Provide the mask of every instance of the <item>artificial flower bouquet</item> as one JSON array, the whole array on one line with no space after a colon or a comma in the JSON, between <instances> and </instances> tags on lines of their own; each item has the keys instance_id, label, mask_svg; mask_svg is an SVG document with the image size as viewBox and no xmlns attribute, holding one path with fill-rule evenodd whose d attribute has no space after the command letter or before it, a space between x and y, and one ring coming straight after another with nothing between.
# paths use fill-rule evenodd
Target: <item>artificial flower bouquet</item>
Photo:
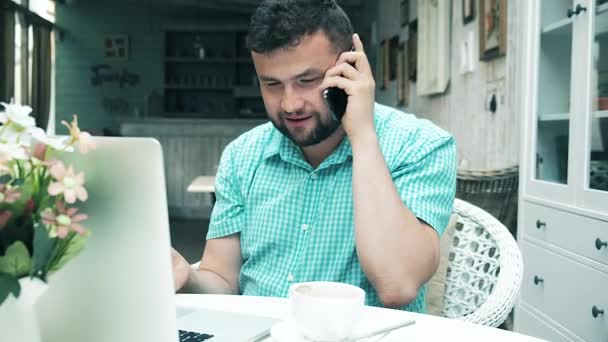
<instances>
[{"instance_id":1,"label":"artificial flower bouquet","mask_svg":"<svg viewBox=\"0 0 608 342\"><path fill-rule=\"evenodd\" d=\"M61 137L48 137L43 130L35 126L35 119L30 116L31 107L2 103L4 109L0 116L0 306L11 294L18 299L21 290L19 278L36 278L46 282L47 276L58 270L83 249L89 233L81 224L87 219L86 214L79 212L78 203L86 201L88 196L84 183L84 174L52 156L58 152L72 152L77 148L82 155L95 147L90 134L79 130L76 114L71 123L61 122L69 131L69 136Z\"/></svg>"}]
</instances>

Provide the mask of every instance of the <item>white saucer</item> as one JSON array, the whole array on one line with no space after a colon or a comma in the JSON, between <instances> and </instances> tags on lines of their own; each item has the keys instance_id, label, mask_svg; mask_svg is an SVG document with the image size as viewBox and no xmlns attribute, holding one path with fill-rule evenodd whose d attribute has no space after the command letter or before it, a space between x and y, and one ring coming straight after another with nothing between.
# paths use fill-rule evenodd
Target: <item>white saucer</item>
<instances>
[{"instance_id":1,"label":"white saucer","mask_svg":"<svg viewBox=\"0 0 608 342\"><path fill-rule=\"evenodd\" d=\"M272 326L270 330L270 334L274 342L313 342L313 341L301 335L294 326L290 323L286 321L280 321Z\"/></svg>"},{"instance_id":2,"label":"white saucer","mask_svg":"<svg viewBox=\"0 0 608 342\"><path fill-rule=\"evenodd\" d=\"M314 341L301 335L293 324L287 321L281 321L274 324L270 330L270 334L273 342L314 342ZM400 330L399 336L393 336L389 333L362 339L361 342L373 342L381 340L384 341L403 341L405 337L409 341L414 342L418 340L414 331L410 328L404 328L404 330ZM361 326L358 326L354 333L357 335L364 332Z\"/></svg>"},{"instance_id":3,"label":"white saucer","mask_svg":"<svg viewBox=\"0 0 608 342\"><path fill-rule=\"evenodd\" d=\"M273 325L270 330L270 334L274 342L314 342L314 341L303 336L298 332L295 326L291 323L283 320ZM362 341L368 341L370 342L379 340L385 335L376 336L361 340Z\"/></svg>"}]
</instances>

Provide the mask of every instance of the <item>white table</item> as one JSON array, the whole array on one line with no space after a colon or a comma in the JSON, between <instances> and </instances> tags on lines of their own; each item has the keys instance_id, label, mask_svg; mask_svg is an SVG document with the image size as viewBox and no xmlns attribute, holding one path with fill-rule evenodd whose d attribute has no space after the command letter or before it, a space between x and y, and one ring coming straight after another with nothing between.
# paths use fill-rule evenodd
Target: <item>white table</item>
<instances>
[{"instance_id":1,"label":"white table","mask_svg":"<svg viewBox=\"0 0 608 342\"><path fill-rule=\"evenodd\" d=\"M215 176L197 176L187 188L187 192L194 192L215 193Z\"/></svg>"},{"instance_id":2,"label":"white table","mask_svg":"<svg viewBox=\"0 0 608 342\"><path fill-rule=\"evenodd\" d=\"M502 330L445 318L402 311L370 307L366 307L362 321L365 326L372 330L410 319L416 320L416 324L393 332L379 341L384 342L391 342L454 341L465 342L508 341L512 342L529 341L541 341L528 336ZM214 295L177 294L175 297L177 310L193 310L197 308L205 308L277 318L285 318L287 307L287 300L283 298L240 296ZM273 341L269 337L266 341Z\"/></svg>"}]
</instances>

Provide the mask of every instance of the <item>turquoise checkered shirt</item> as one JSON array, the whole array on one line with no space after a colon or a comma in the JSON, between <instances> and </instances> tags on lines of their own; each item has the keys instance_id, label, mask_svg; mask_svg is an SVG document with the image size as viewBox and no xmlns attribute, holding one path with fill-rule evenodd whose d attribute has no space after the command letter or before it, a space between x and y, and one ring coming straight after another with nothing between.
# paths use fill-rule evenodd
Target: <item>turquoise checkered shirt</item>
<instances>
[{"instance_id":1,"label":"turquoise checkered shirt","mask_svg":"<svg viewBox=\"0 0 608 342\"><path fill-rule=\"evenodd\" d=\"M348 139L344 139L336 150L314 170L306 161L300 148L267 123L246 132L228 145L222 155L216 179L216 192L217 200L212 213L207 240L239 233L243 263L240 273L239 284L241 293L245 295L286 297L291 283L309 281L337 281L357 285L366 291L366 305L382 306L377 293L363 271L357 257L354 232L352 181L352 152ZM375 104L375 124L381 148L394 182L406 206L420 219L426 222L441 234L447 225L451 212L455 193L456 157L454 140L449 134L427 121L382 105ZM422 287L416 299L401 309L425 313L425 287Z\"/></svg>"}]
</instances>

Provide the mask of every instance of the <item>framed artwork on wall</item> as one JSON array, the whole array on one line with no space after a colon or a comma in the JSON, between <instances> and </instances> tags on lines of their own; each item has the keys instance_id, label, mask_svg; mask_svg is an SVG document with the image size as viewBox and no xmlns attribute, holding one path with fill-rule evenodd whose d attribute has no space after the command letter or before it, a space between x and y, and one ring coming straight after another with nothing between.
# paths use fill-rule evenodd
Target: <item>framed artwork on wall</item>
<instances>
[{"instance_id":1,"label":"framed artwork on wall","mask_svg":"<svg viewBox=\"0 0 608 342\"><path fill-rule=\"evenodd\" d=\"M402 27L406 26L409 22L409 0L401 0L400 3L400 19L401 27Z\"/></svg>"},{"instance_id":2,"label":"framed artwork on wall","mask_svg":"<svg viewBox=\"0 0 608 342\"><path fill-rule=\"evenodd\" d=\"M104 37L104 57L107 59L126 60L128 59L129 43L127 35L112 35Z\"/></svg>"},{"instance_id":3,"label":"framed artwork on wall","mask_svg":"<svg viewBox=\"0 0 608 342\"><path fill-rule=\"evenodd\" d=\"M417 81L416 88L418 96L425 96L444 93L447 89L450 77L450 10L451 6L449 1L422 1L418 3L417 64Z\"/></svg>"},{"instance_id":4,"label":"framed artwork on wall","mask_svg":"<svg viewBox=\"0 0 608 342\"><path fill-rule=\"evenodd\" d=\"M407 106L409 103L409 85L408 60L408 52L406 43L400 43L398 50L397 75L397 106Z\"/></svg>"},{"instance_id":5,"label":"framed artwork on wall","mask_svg":"<svg viewBox=\"0 0 608 342\"><path fill-rule=\"evenodd\" d=\"M507 0L480 0L479 7L479 30L480 34L479 38L480 56L480 60L489 60L497 57L506 55L507 43Z\"/></svg>"},{"instance_id":6,"label":"framed artwork on wall","mask_svg":"<svg viewBox=\"0 0 608 342\"><path fill-rule=\"evenodd\" d=\"M399 36L393 36L389 41L389 76L389 80L392 81L397 79L397 68L398 58L399 40Z\"/></svg>"},{"instance_id":7,"label":"framed artwork on wall","mask_svg":"<svg viewBox=\"0 0 608 342\"><path fill-rule=\"evenodd\" d=\"M417 45L418 33L417 20L415 20L410 23L409 28L409 37L407 41L407 54L408 58L407 60L408 64L407 68L408 72L408 77L411 82L417 82Z\"/></svg>"},{"instance_id":8,"label":"framed artwork on wall","mask_svg":"<svg viewBox=\"0 0 608 342\"><path fill-rule=\"evenodd\" d=\"M463 24L466 24L474 20L475 2L475 0L461 0L462 2L462 8Z\"/></svg>"},{"instance_id":9,"label":"framed artwork on wall","mask_svg":"<svg viewBox=\"0 0 608 342\"><path fill-rule=\"evenodd\" d=\"M389 39L386 39L381 42L381 50L382 72L382 84L381 89L386 89L389 87L390 79L390 43Z\"/></svg>"}]
</instances>

